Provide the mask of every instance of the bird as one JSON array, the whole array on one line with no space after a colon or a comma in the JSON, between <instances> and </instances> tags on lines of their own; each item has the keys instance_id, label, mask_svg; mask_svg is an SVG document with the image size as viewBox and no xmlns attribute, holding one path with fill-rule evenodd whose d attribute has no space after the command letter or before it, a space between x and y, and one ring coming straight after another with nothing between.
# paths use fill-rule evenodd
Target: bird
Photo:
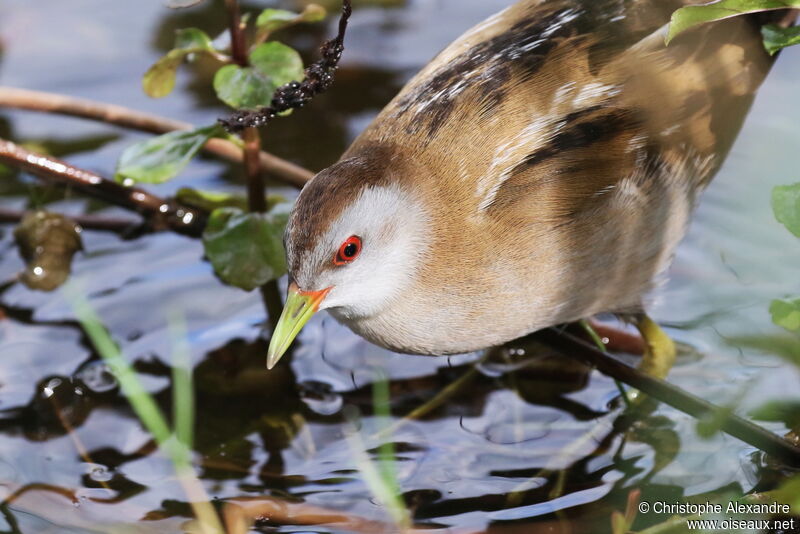
<instances>
[{"instance_id":1,"label":"bird","mask_svg":"<svg viewBox=\"0 0 800 534\"><path fill-rule=\"evenodd\" d=\"M289 279L286 305L271 338L266 366L274 367L311 316L323 309L371 343L402 353L432 355L464 353L495 346L550 326L578 321L605 312L631 318L647 342L642 369L663 379L674 361L675 347L667 334L645 314L648 295L661 282L703 190L721 166L774 59L763 48L760 25L794 18L785 11L737 17L689 30L666 45L665 37L671 13L690 2L686 0L521 0L467 31L423 68L376 117L336 163L317 174L300 192L289 218L284 237Z\"/></svg>"}]
</instances>

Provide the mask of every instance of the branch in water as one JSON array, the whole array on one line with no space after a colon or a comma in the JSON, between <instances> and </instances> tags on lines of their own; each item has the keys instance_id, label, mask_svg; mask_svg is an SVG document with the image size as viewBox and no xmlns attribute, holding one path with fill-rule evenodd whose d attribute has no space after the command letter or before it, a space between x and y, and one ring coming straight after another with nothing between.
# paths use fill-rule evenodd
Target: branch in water
<instances>
[{"instance_id":1,"label":"branch in water","mask_svg":"<svg viewBox=\"0 0 800 534\"><path fill-rule=\"evenodd\" d=\"M344 0L339 24L338 35L321 46L321 59L309 66L305 71L305 79L301 82L292 82L281 87L276 90L271 101L271 105L256 111L246 110L236 112L229 119L219 119L228 131L237 132L250 127L259 127L266 124L279 113L302 107L311 101L314 96L327 90L334 81L334 73L337 68L344 49L344 40L349 19L352 12L351 0Z\"/></svg>"},{"instance_id":2,"label":"branch in water","mask_svg":"<svg viewBox=\"0 0 800 534\"><path fill-rule=\"evenodd\" d=\"M709 416L719 417L722 421L721 430L791 466L800 467L800 448L763 428L734 414L725 413L723 409L693 395L667 382L652 377L615 359L607 353L600 351L591 344L567 332L561 332L554 327L537 332L535 336L558 350L562 354L577 359L594 367L604 374L638 389L654 399L699 419Z\"/></svg>"},{"instance_id":3,"label":"branch in water","mask_svg":"<svg viewBox=\"0 0 800 534\"><path fill-rule=\"evenodd\" d=\"M162 134L178 130L190 130L194 128L192 124L134 110L125 107L66 96L59 94L7 87L0 87L0 107L59 114L103 122L126 128L158 134ZM315 173L263 151L259 155L260 169L290 184L302 187ZM228 140L214 138L208 141L204 148L205 151L227 160L239 163L243 161L243 149Z\"/></svg>"},{"instance_id":4,"label":"branch in water","mask_svg":"<svg viewBox=\"0 0 800 534\"><path fill-rule=\"evenodd\" d=\"M201 235L208 215L202 211L185 207L171 200L164 199L139 188L127 187L104 178L92 172L74 167L63 161L47 156L35 153L4 139L0 139L0 162L25 171L49 182L73 187L89 195L121 207L135 211L147 217L149 222L155 227L165 227L182 234L197 237Z\"/></svg>"}]
</instances>

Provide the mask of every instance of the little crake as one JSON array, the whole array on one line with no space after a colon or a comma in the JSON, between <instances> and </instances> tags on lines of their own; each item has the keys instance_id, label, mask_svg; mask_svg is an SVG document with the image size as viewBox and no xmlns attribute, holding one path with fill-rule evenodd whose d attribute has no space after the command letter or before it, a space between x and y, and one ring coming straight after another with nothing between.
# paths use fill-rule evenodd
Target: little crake
<instances>
[{"instance_id":1,"label":"little crake","mask_svg":"<svg viewBox=\"0 0 800 534\"><path fill-rule=\"evenodd\" d=\"M692 31L664 46L665 26L672 11L689 2L678 0L523 0L473 28L442 52L399 93L335 165L318 174L301 192L290 218L285 238L290 280L288 302L270 344L268 366L273 367L307 320L322 308L371 342L401 352L428 354L460 353L499 344L545 327L581 319L601 312L634 313L643 311L643 297L668 265L700 194L722 163L772 62L761 43L760 24L785 19L786 12L735 18Z\"/></svg>"}]
</instances>

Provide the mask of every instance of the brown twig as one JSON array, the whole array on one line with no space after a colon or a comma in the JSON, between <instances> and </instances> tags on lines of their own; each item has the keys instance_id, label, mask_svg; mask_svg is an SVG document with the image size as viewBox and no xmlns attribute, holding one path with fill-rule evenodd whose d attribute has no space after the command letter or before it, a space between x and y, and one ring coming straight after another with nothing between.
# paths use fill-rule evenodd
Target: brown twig
<instances>
[{"instance_id":1,"label":"brown twig","mask_svg":"<svg viewBox=\"0 0 800 534\"><path fill-rule=\"evenodd\" d=\"M227 500L223 510L225 520L226 532L233 534L243 534L249 531L256 519L267 519L278 524L305 525L313 526L320 525L338 526L337 530L363 534L373 534L391 532L398 532L397 526L379 521L369 520L362 517L344 512L318 507L308 504L289 501L273 497L240 497ZM421 533L424 529L409 528L399 531L404 534Z\"/></svg>"},{"instance_id":2,"label":"brown twig","mask_svg":"<svg viewBox=\"0 0 800 534\"><path fill-rule=\"evenodd\" d=\"M565 355L591 365L604 374L638 389L649 396L678 410L699 419L710 416L720 417L722 421L721 430L791 466L800 467L800 448L761 427L734 414L728 414L721 408L662 380L651 377L613 358L607 353L598 350L594 345L567 332L561 332L553 327L536 333L536 337L551 345Z\"/></svg>"},{"instance_id":3,"label":"brown twig","mask_svg":"<svg viewBox=\"0 0 800 534\"><path fill-rule=\"evenodd\" d=\"M306 68L303 82L293 81L277 89L274 94L269 106L256 111L248 110L242 110L235 113L227 119L220 119L220 123L224 125L229 131L240 131L246 128L263 126L278 114L285 111L302 107L311 101L313 97L329 88L334 79L334 73L337 68L344 49L344 40L349 19L352 13L351 0L343 0L342 11L337 36L323 44L321 48L321 59Z\"/></svg>"},{"instance_id":4,"label":"brown twig","mask_svg":"<svg viewBox=\"0 0 800 534\"><path fill-rule=\"evenodd\" d=\"M229 18L229 31L231 39L231 55L234 61L241 66L247 66L247 52L244 32L242 27L241 18L238 0L225 0L225 3Z\"/></svg>"},{"instance_id":5,"label":"brown twig","mask_svg":"<svg viewBox=\"0 0 800 534\"><path fill-rule=\"evenodd\" d=\"M119 218L109 218L100 216L88 215L64 215L74 221L83 228L88 230L105 231L121 234L126 234L143 224L142 220ZM0 208L0 223L15 223L21 221L27 211Z\"/></svg>"},{"instance_id":6,"label":"brown twig","mask_svg":"<svg viewBox=\"0 0 800 534\"><path fill-rule=\"evenodd\" d=\"M244 164L247 182L248 194L248 204L250 212L263 213L267 211L267 204L265 194L265 186L258 162L258 154L260 150L261 140L258 130L254 128L249 128L244 130L243 137L245 144L245 153Z\"/></svg>"},{"instance_id":7,"label":"brown twig","mask_svg":"<svg viewBox=\"0 0 800 534\"><path fill-rule=\"evenodd\" d=\"M261 137L257 128L252 127L243 129L242 136L244 143L244 165L246 177L248 205L249 211L256 213L265 213L268 207L265 195L265 184L259 163L259 155L261 151ZM245 36L240 14L238 0L225 0L226 7L229 14L229 31L231 39L231 51L234 61L242 66L246 66L248 62ZM276 280L272 280L261 286L260 291L267 314L273 330L277 327L277 322L282 310L282 302Z\"/></svg>"},{"instance_id":8,"label":"brown twig","mask_svg":"<svg viewBox=\"0 0 800 534\"><path fill-rule=\"evenodd\" d=\"M127 187L106 179L95 173L75 167L61 160L32 152L12 142L0 138L0 161L28 172L49 182L73 187L91 196L145 215L156 227L163 226L179 233L195 237L201 235L208 215L202 211L182 206L171 200L164 199L139 188Z\"/></svg>"},{"instance_id":9,"label":"brown twig","mask_svg":"<svg viewBox=\"0 0 800 534\"><path fill-rule=\"evenodd\" d=\"M6 87L0 87L0 107L59 114L103 122L126 128L158 134L179 130L189 130L195 127L192 124L134 110L121 106L71 97L59 94ZM259 163L261 170L294 186L302 187L315 173L266 152L259 152ZM230 161L243 162L243 149L230 141L216 138L208 141L204 148L206 152Z\"/></svg>"}]
</instances>

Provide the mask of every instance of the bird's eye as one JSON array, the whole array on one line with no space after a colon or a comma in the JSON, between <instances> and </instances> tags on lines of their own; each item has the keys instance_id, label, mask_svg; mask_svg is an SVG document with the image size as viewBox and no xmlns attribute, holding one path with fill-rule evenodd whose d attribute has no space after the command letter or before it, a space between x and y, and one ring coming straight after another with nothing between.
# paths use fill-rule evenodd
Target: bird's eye
<instances>
[{"instance_id":1,"label":"bird's eye","mask_svg":"<svg viewBox=\"0 0 800 534\"><path fill-rule=\"evenodd\" d=\"M357 258L361 251L362 245L361 237L355 236L351 236L342 243L334 259L334 264L339 265L343 265L351 262Z\"/></svg>"}]
</instances>

